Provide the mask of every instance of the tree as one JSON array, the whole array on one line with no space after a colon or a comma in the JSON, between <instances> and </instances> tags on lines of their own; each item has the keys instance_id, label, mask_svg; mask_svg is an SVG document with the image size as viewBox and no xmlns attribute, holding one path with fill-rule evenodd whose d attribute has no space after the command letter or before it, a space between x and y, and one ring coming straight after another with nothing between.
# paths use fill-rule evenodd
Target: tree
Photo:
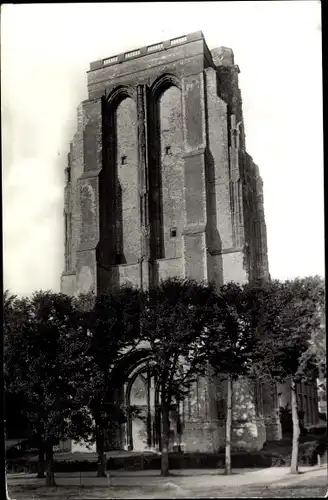
<instances>
[{"instance_id":1,"label":"tree","mask_svg":"<svg viewBox=\"0 0 328 500\"><path fill-rule=\"evenodd\" d=\"M283 383L289 380L291 387L291 404L293 427L293 440L291 466L291 473L298 473L298 447L300 431L299 412L297 401L296 382L308 380L312 382L316 378L318 370L318 362L313 350L309 349L311 342L320 328L321 320L318 310L318 304L323 302L324 292L323 281L317 277L311 277L284 282L274 281L268 283L258 292L257 305L259 313L257 317L257 330L258 338L256 362L253 366L254 373L258 376L265 379Z\"/></svg>"},{"instance_id":2,"label":"tree","mask_svg":"<svg viewBox=\"0 0 328 500\"><path fill-rule=\"evenodd\" d=\"M20 319L16 323L17 328L14 335L9 328L5 353L5 362L6 378L9 392L15 394L24 394L24 415L28 418L31 431L31 441L37 444L40 451L40 460L45 453L46 457L46 485L55 485L53 462L53 448L61 440L83 436L83 429L88 427L89 416L86 409L88 395L85 389L84 356L85 346L77 334L76 321L72 299L64 295L50 292L37 292L30 299L25 298L15 302L16 317Z\"/></svg>"},{"instance_id":3,"label":"tree","mask_svg":"<svg viewBox=\"0 0 328 500\"><path fill-rule=\"evenodd\" d=\"M254 307L252 289L244 287L234 283L230 283L221 287L214 305L207 329L206 349L208 360L215 376L219 375L227 381L226 424L225 451L225 474L231 474L231 447L232 413L233 382L244 376L250 375L250 371L256 340L253 329L252 312Z\"/></svg>"},{"instance_id":4,"label":"tree","mask_svg":"<svg viewBox=\"0 0 328 500\"><path fill-rule=\"evenodd\" d=\"M163 476L167 476L169 472L168 456L170 427L169 414L172 402L174 397L178 400L185 397L198 376L204 373L206 366L206 357L204 347L206 323L214 293L212 286L200 284L192 280L173 278L161 282L159 286L150 288L143 296L143 305L141 313L141 337L148 342L153 361L153 372L157 379L159 386L162 423L161 442L161 472Z\"/></svg>"},{"instance_id":5,"label":"tree","mask_svg":"<svg viewBox=\"0 0 328 500\"><path fill-rule=\"evenodd\" d=\"M13 436L22 438L27 436L28 432L28 424L22 413L23 406L22 402L24 394L13 394L9 392L9 381L7 375L6 365L5 364L4 375L5 416L6 437ZM11 294L9 290L5 290L3 298L3 316L4 350L6 353L11 340L20 330L19 322L23 319L24 307L24 300L19 301L15 295Z\"/></svg>"},{"instance_id":6,"label":"tree","mask_svg":"<svg viewBox=\"0 0 328 500\"><path fill-rule=\"evenodd\" d=\"M121 400L120 391L125 379L125 373L123 367L125 358L137 349L140 341L140 328L139 324L140 310L140 292L132 287L123 287L109 294L96 297L91 294L78 297L76 301L76 306L79 311L79 330L81 337L89 338L88 361L88 391L92 396L89 401L88 406L93 422L88 431L88 442L96 442L98 458L98 477L106 477L105 447L106 434L111 433L112 437L117 433L119 426L125 421L127 412L136 412L136 408L127 408Z\"/></svg>"},{"instance_id":7,"label":"tree","mask_svg":"<svg viewBox=\"0 0 328 500\"><path fill-rule=\"evenodd\" d=\"M6 425L6 433L13 433L20 437L26 437L31 444L32 438L32 433L27 416L26 411L27 404L26 397L23 387L19 387L17 383L17 367L21 361L21 351L22 353L21 339L22 331L30 310L30 301L26 298L18 298L7 289L4 294L3 306L4 316L4 381L5 403ZM42 448L39 444L34 442L39 449L38 477L44 477L44 454Z\"/></svg>"},{"instance_id":8,"label":"tree","mask_svg":"<svg viewBox=\"0 0 328 500\"><path fill-rule=\"evenodd\" d=\"M324 280L319 277L312 278L314 299L317 304L317 317L314 313L315 326L311 329L311 333L307 350L303 354L301 358L301 362L306 364L311 360L316 365L318 372L318 385L320 389L324 389L326 385L326 372L327 368L326 363L326 318L325 303Z\"/></svg>"}]
</instances>

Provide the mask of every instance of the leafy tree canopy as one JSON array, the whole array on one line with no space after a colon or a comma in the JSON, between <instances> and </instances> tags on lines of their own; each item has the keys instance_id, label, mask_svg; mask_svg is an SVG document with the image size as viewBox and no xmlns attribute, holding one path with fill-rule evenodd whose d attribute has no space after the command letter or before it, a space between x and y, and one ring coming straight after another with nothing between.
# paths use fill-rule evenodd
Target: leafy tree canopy
<instances>
[{"instance_id":1,"label":"leafy tree canopy","mask_svg":"<svg viewBox=\"0 0 328 500\"><path fill-rule=\"evenodd\" d=\"M84 432L80 424L89 418L85 408L87 400L84 381L83 340L79 338L76 326L72 299L64 295L50 292L36 292L31 298L17 299L12 303L11 319L4 329L7 342L5 353L5 377L7 391L12 394L24 394L24 414L29 419L33 440L50 448L63 438L72 437L77 433L79 437Z\"/></svg>"}]
</instances>

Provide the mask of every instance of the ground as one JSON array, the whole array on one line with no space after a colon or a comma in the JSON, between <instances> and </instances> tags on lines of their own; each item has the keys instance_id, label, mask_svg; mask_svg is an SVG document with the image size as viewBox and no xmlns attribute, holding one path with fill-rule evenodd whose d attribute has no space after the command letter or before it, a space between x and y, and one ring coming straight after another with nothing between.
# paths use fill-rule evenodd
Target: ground
<instances>
[{"instance_id":1,"label":"ground","mask_svg":"<svg viewBox=\"0 0 328 500\"><path fill-rule=\"evenodd\" d=\"M94 472L74 473L60 473L56 474L57 487L48 488L44 486L44 480L35 478L35 474L20 473L7 475L7 484L9 496L12 500L52 499L71 500L121 498L179 498L188 497L199 498L212 497L216 498L225 497L317 497L322 498L326 496L327 490L327 468L323 467L300 467L300 475L292 475L288 467L273 467L265 469L234 469L232 476L225 476L223 470L173 470L168 478L161 478L158 471L141 471L127 472L119 471L111 472L109 478L96 478Z\"/></svg>"}]
</instances>

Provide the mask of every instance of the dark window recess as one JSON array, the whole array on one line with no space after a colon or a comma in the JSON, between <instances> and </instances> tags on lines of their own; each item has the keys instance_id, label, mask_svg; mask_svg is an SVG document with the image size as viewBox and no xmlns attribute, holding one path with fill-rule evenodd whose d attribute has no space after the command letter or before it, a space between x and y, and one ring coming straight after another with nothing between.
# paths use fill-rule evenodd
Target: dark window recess
<instances>
[{"instance_id":1,"label":"dark window recess","mask_svg":"<svg viewBox=\"0 0 328 500\"><path fill-rule=\"evenodd\" d=\"M127 163L127 157L126 156L122 156L121 159L121 164L124 165Z\"/></svg>"},{"instance_id":2,"label":"dark window recess","mask_svg":"<svg viewBox=\"0 0 328 500\"><path fill-rule=\"evenodd\" d=\"M167 155L171 155L171 146L166 146L165 149L165 154Z\"/></svg>"},{"instance_id":3,"label":"dark window recess","mask_svg":"<svg viewBox=\"0 0 328 500\"><path fill-rule=\"evenodd\" d=\"M115 264L119 265L120 264L122 263L122 255L120 254L116 254L115 257Z\"/></svg>"},{"instance_id":4,"label":"dark window recess","mask_svg":"<svg viewBox=\"0 0 328 500\"><path fill-rule=\"evenodd\" d=\"M170 233L171 238L175 238L177 235L177 229L175 228L171 228Z\"/></svg>"},{"instance_id":5,"label":"dark window recess","mask_svg":"<svg viewBox=\"0 0 328 500\"><path fill-rule=\"evenodd\" d=\"M233 144L234 148L237 148L238 144L238 131L239 130L235 129L233 131Z\"/></svg>"},{"instance_id":6,"label":"dark window recess","mask_svg":"<svg viewBox=\"0 0 328 500\"><path fill-rule=\"evenodd\" d=\"M65 170L66 183L70 183L71 181L71 168L69 167L68 166Z\"/></svg>"}]
</instances>

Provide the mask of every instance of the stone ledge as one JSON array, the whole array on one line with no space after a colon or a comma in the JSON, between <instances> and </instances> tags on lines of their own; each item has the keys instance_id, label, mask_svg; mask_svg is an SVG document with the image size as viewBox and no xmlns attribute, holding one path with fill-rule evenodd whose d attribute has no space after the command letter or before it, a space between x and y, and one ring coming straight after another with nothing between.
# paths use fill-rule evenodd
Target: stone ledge
<instances>
[{"instance_id":1,"label":"stone ledge","mask_svg":"<svg viewBox=\"0 0 328 500\"><path fill-rule=\"evenodd\" d=\"M76 270L73 270L69 271L64 271L61 275L62 277L67 276L77 275L76 274Z\"/></svg>"},{"instance_id":2,"label":"stone ledge","mask_svg":"<svg viewBox=\"0 0 328 500\"><path fill-rule=\"evenodd\" d=\"M205 154L206 148L207 147L203 147L196 150L193 150L189 152L186 152L181 155L182 158L186 158L200 155Z\"/></svg>"},{"instance_id":3,"label":"stone ledge","mask_svg":"<svg viewBox=\"0 0 328 500\"><path fill-rule=\"evenodd\" d=\"M80 244L77 250L76 249L76 253L81 253L87 251L96 251L97 245L97 243L90 244L88 243L83 243L85 244Z\"/></svg>"},{"instance_id":4,"label":"stone ledge","mask_svg":"<svg viewBox=\"0 0 328 500\"><path fill-rule=\"evenodd\" d=\"M98 177L102 169L96 169L98 170L94 170L86 171L77 179L78 181L78 182L85 179Z\"/></svg>"},{"instance_id":5,"label":"stone ledge","mask_svg":"<svg viewBox=\"0 0 328 500\"><path fill-rule=\"evenodd\" d=\"M244 248L242 247L238 247L234 248L230 248L218 250L210 250L209 248L207 249L210 254L213 255L221 255L233 253L239 253L244 251Z\"/></svg>"},{"instance_id":6,"label":"stone ledge","mask_svg":"<svg viewBox=\"0 0 328 500\"><path fill-rule=\"evenodd\" d=\"M205 233L206 229L206 225L204 224L196 224L194 225L190 225L185 227L182 232L182 235L186 236L187 235L197 234L201 233Z\"/></svg>"}]
</instances>

